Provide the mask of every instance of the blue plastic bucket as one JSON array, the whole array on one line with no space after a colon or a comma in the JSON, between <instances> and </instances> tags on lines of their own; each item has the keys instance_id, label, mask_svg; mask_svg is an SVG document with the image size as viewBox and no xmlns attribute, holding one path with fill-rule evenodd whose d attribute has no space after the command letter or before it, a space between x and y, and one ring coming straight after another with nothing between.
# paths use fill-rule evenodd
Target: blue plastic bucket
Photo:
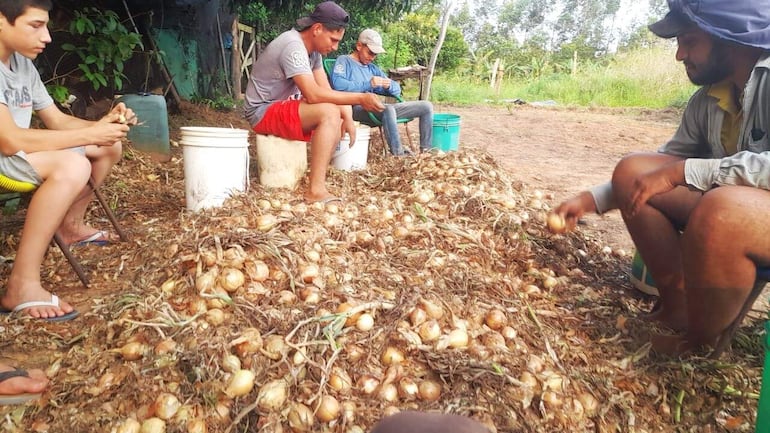
<instances>
[{"instance_id":1,"label":"blue plastic bucket","mask_svg":"<svg viewBox=\"0 0 770 433\"><path fill-rule=\"evenodd\" d=\"M453 114L442 114L434 114L433 121L433 127L432 148L441 150L445 152L458 150L459 144L460 122L460 116Z\"/></svg>"}]
</instances>

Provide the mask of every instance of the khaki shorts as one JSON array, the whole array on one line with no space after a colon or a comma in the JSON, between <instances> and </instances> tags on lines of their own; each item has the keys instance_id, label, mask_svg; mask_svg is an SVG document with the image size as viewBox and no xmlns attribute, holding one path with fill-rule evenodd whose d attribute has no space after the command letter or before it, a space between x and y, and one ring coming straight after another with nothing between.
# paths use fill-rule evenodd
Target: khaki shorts
<instances>
[{"instance_id":1,"label":"khaki shorts","mask_svg":"<svg viewBox=\"0 0 770 433\"><path fill-rule=\"evenodd\" d=\"M0 174L17 181L25 182L34 184L38 186L42 184L43 180L27 160L27 155L24 151L20 151L12 156L7 156L0 154ZM69 150L85 155L85 147L69 148Z\"/></svg>"},{"instance_id":2,"label":"khaki shorts","mask_svg":"<svg viewBox=\"0 0 770 433\"><path fill-rule=\"evenodd\" d=\"M31 183L39 186L42 182L42 179L27 160L27 154L23 151L19 151L19 152L11 156L0 155L0 174L17 181Z\"/></svg>"}]
</instances>

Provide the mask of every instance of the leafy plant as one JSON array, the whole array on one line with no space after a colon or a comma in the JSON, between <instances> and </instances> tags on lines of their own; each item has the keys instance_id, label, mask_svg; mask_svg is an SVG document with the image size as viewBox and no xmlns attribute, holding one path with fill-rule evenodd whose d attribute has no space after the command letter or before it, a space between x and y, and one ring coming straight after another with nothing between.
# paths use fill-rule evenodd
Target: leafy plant
<instances>
[{"instance_id":1,"label":"leafy plant","mask_svg":"<svg viewBox=\"0 0 770 433\"><path fill-rule=\"evenodd\" d=\"M76 40L62 45L63 51L74 53L81 59L78 68L82 75L81 80L90 82L95 91L111 85L120 90L126 77L123 72L124 62L131 58L136 47L144 48L142 43L140 34L128 31L115 12L102 10L92 7L87 7L79 11L74 12L75 16L69 26L69 30Z\"/></svg>"}]
</instances>

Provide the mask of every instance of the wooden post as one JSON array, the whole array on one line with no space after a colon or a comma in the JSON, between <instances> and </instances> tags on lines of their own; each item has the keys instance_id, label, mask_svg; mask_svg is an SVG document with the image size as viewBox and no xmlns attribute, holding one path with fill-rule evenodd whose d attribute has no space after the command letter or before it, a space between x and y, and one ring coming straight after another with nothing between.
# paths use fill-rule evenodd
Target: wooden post
<instances>
[{"instance_id":1,"label":"wooden post","mask_svg":"<svg viewBox=\"0 0 770 433\"><path fill-rule=\"evenodd\" d=\"M496 59L493 66L491 70L490 83L490 88L494 88L496 83L497 77L498 68L500 63L500 58L496 58Z\"/></svg>"},{"instance_id":2,"label":"wooden post","mask_svg":"<svg viewBox=\"0 0 770 433\"><path fill-rule=\"evenodd\" d=\"M231 68L232 94L233 98L237 100L242 97L241 78L241 41L238 26L238 16L236 15L232 23L231 32L233 43L231 50Z\"/></svg>"}]
</instances>

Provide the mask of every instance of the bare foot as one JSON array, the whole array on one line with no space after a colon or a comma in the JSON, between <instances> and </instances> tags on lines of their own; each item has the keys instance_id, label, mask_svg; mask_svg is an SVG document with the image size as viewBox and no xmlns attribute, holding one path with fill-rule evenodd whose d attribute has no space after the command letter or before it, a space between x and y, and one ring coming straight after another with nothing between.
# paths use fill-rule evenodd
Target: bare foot
<instances>
[{"instance_id":1,"label":"bare foot","mask_svg":"<svg viewBox=\"0 0 770 433\"><path fill-rule=\"evenodd\" d=\"M674 357L680 356L695 349L695 347L682 335L669 335L653 334L651 338L652 349L659 353Z\"/></svg>"},{"instance_id":2,"label":"bare foot","mask_svg":"<svg viewBox=\"0 0 770 433\"><path fill-rule=\"evenodd\" d=\"M13 377L0 381L0 396L13 396L25 394L35 394L40 393L45 390L49 383L48 379L43 371L38 369L27 370L27 377L23 376ZM0 372L14 371L13 367L4 364L0 364Z\"/></svg>"},{"instance_id":3,"label":"bare foot","mask_svg":"<svg viewBox=\"0 0 770 433\"><path fill-rule=\"evenodd\" d=\"M679 312L672 312L661 306L660 308L654 309L649 313L641 315L641 318L647 321L653 322L657 322L677 332L682 332L687 330L687 319L686 315Z\"/></svg>"},{"instance_id":4,"label":"bare foot","mask_svg":"<svg viewBox=\"0 0 770 433\"><path fill-rule=\"evenodd\" d=\"M8 310L12 310L23 303L36 301L51 302L54 296L51 293L42 288L39 282L27 283L16 283L9 278L5 294L0 301L0 305ZM58 306L37 306L26 308L22 311L27 315L34 318L55 318L72 312L74 308L66 302L60 300Z\"/></svg>"}]
</instances>

